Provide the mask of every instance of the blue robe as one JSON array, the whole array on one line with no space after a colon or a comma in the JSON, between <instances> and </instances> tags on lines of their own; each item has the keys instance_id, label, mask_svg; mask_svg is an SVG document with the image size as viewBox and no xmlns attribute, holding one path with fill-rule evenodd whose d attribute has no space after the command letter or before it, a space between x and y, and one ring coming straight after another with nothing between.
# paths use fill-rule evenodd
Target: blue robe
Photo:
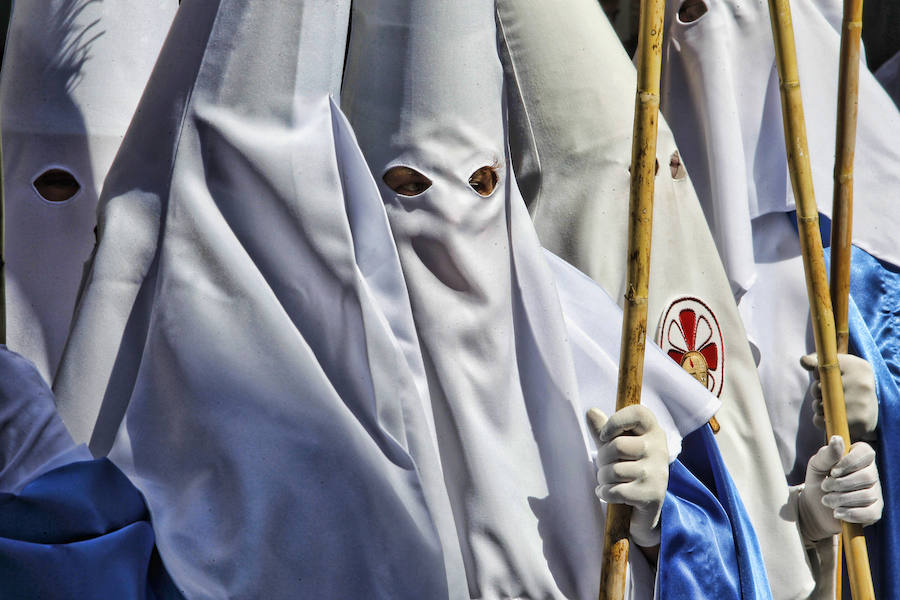
<instances>
[{"instance_id":1,"label":"blue robe","mask_svg":"<svg viewBox=\"0 0 900 600\"><path fill-rule=\"evenodd\" d=\"M154 533L143 497L124 475L107 459L69 463L37 477L18 494L0 493L0 586L3 598L30 599L165 600L183 598L164 569L154 544Z\"/></svg>"},{"instance_id":2,"label":"blue robe","mask_svg":"<svg viewBox=\"0 0 900 600\"><path fill-rule=\"evenodd\" d=\"M718 600L771 600L771 594L759 544L747 513L720 454L713 433L707 424L684 438L682 451L678 460L670 465L668 489L661 516L661 544L658 565L658 597L662 600L674 599L683 600L706 598Z\"/></svg>"},{"instance_id":3,"label":"blue robe","mask_svg":"<svg viewBox=\"0 0 900 600\"><path fill-rule=\"evenodd\" d=\"M900 268L877 259L857 247L853 247L851 258L850 300L849 313L850 351L868 361L873 368L879 405L876 447L877 464L881 481L884 500L883 518L871 527L865 529L876 594L880 598L900 598L900 571L896 568L900 561L900 462Z\"/></svg>"}]
</instances>

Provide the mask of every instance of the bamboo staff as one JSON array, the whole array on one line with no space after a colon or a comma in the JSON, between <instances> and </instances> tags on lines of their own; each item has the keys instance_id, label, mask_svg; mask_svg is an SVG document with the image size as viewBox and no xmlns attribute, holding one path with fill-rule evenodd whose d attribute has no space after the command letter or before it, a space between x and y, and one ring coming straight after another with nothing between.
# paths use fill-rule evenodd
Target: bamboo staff
<instances>
[{"instance_id":1,"label":"bamboo staff","mask_svg":"<svg viewBox=\"0 0 900 600\"><path fill-rule=\"evenodd\" d=\"M849 344L848 316L853 194L853 165L856 136L861 29L862 25L862 0L844 0L844 5L841 38L838 89L831 241L830 295L834 311L837 347L838 353L847 353ZM839 546L837 559L836 588L837 600L841 598L841 555Z\"/></svg>"},{"instance_id":2,"label":"bamboo staff","mask_svg":"<svg viewBox=\"0 0 900 600\"><path fill-rule=\"evenodd\" d=\"M630 176L626 289L616 403L617 410L640 402L647 325L648 295L654 183L657 167L656 155L664 0L641 0L637 56L637 85ZM628 549L628 536L631 513L631 506L613 504L608 507L605 529L599 600L621 600L624 596Z\"/></svg>"},{"instance_id":3,"label":"bamboo staff","mask_svg":"<svg viewBox=\"0 0 900 600\"><path fill-rule=\"evenodd\" d=\"M830 288L835 317L838 352L844 353L848 352L848 315L853 194L853 165L856 136L862 7L862 0L845 0L841 41L838 94L831 241L831 269Z\"/></svg>"},{"instance_id":4,"label":"bamboo staff","mask_svg":"<svg viewBox=\"0 0 900 600\"><path fill-rule=\"evenodd\" d=\"M818 212L813 189L789 0L769 0L770 15L775 46L782 105L786 150L797 210L799 232L822 389L827 436L841 435L848 450L850 443L840 370L838 364L834 317L830 297L818 222ZM853 600L875 599L865 542L860 525L844 523L842 527L843 545L846 556Z\"/></svg>"}]
</instances>

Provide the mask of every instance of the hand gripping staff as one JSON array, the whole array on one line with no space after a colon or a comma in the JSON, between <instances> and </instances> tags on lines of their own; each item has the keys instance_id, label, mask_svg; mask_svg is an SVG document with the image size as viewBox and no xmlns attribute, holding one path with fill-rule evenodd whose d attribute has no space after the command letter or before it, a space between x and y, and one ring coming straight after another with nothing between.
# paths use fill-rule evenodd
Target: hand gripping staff
<instances>
[{"instance_id":1,"label":"hand gripping staff","mask_svg":"<svg viewBox=\"0 0 900 600\"><path fill-rule=\"evenodd\" d=\"M827 435L840 435L844 440L845 449L849 449L850 443L837 350L834 316L830 297L818 222L818 212L813 189L789 0L769 0L769 4L778 70L787 157L798 216L798 226L821 382ZM860 525L842 522L842 535L853 600L874 599L874 593L865 541Z\"/></svg>"},{"instance_id":2,"label":"hand gripping staff","mask_svg":"<svg viewBox=\"0 0 900 600\"><path fill-rule=\"evenodd\" d=\"M640 402L647 325L648 293L654 183L657 163L656 156L663 23L664 19L664 0L641 0L637 61L637 82L630 177L626 288L616 402L616 410ZM621 600L624 596L631 506L612 504L607 509L600 582L599 600Z\"/></svg>"}]
</instances>

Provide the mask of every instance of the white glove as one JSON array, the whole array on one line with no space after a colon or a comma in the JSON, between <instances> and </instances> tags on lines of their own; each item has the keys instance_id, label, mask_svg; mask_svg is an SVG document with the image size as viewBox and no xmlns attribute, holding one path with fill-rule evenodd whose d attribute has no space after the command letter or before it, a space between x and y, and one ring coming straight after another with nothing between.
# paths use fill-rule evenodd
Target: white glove
<instances>
[{"instance_id":1,"label":"white glove","mask_svg":"<svg viewBox=\"0 0 900 600\"><path fill-rule=\"evenodd\" d=\"M878 403L876 395L874 374L870 364L862 358L847 354L838 354L838 361L841 370L847 416L851 440L873 439L878 417ZM821 387L819 380L817 357L814 353L802 357L800 361L803 368L812 372L815 378L808 390L813 399L813 421L816 426L824 430L825 426Z\"/></svg>"},{"instance_id":2,"label":"white glove","mask_svg":"<svg viewBox=\"0 0 900 600\"><path fill-rule=\"evenodd\" d=\"M598 485L595 492L599 498L609 503L626 504L633 507L630 529L631 538L641 547L652 548L660 543L659 519L666 492L668 479L668 452L666 436L652 412L644 406L636 405L627 407L614 413L610 419L598 409L590 409L587 413L587 421L597 447L597 477Z\"/></svg>"},{"instance_id":3,"label":"white glove","mask_svg":"<svg viewBox=\"0 0 900 600\"><path fill-rule=\"evenodd\" d=\"M847 456L843 456L844 442L839 436L832 436L828 444L822 447L809 461L805 480L799 499L800 530L806 539L813 542L832 536L840 532L840 520L869 526L881 518L883 503L880 481L875 461L875 452L866 442L853 443Z\"/></svg>"}]
</instances>

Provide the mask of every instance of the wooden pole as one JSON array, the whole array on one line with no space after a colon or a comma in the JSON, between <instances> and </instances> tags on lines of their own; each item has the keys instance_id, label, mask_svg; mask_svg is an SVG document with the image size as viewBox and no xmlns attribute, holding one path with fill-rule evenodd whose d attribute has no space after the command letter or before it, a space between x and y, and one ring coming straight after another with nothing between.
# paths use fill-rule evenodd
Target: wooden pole
<instances>
[{"instance_id":1,"label":"wooden pole","mask_svg":"<svg viewBox=\"0 0 900 600\"><path fill-rule=\"evenodd\" d=\"M838 364L835 327L818 221L818 212L813 189L789 0L769 0L769 4L779 77L786 148L792 186L796 202L799 233L822 390L827 436L839 435L844 439L845 447L849 451L850 442L840 369ZM865 542L860 525L842 523L843 546L847 561L853 600L866 600L875 598Z\"/></svg>"},{"instance_id":2,"label":"wooden pole","mask_svg":"<svg viewBox=\"0 0 900 600\"><path fill-rule=\"evenodd\" d=\"M841 41L838 93L836 139L831 239L831 267L830 290L834 310L838 351L845 354L848 350L848 315L853 194L853 166L856 136L862 7L862 0L845 0Z\"/></svg>"},{"instance_id":3,"label":"wooden pole","mask_svg":"<svg viewBox=\"0 0 900 600\"><path fill-rule=\"evenodd\" d=\"M648 295L654 183L658 165L656 157L664 0L641 0L637 56L637 83L630 177L629 210L626 285L621 348L617 387L616 410L640 403L647 325ZM607 510L601 571L600 600L620 600L624 597L628 550L628 536L631 513L631 506L612 504Z\"/></svg>"},{"instance_id":4,"label":"wooden pole","mask_svg":"<svg viewBox=\"0 0 900 600\"><path fill-rule=\"evenodd\" d=\"M851 254L853 191L853 165L856 136L861 29L862 25L862 0L844 0L839 69L832 220L830 245L831 249L830 294L834 312L837 348L838 353L847 353L849 344L848 314ZM842 554L840 544L838 550L836 576L836 600L841 600L842 570Z\"/></svg>"}]
</instances>

